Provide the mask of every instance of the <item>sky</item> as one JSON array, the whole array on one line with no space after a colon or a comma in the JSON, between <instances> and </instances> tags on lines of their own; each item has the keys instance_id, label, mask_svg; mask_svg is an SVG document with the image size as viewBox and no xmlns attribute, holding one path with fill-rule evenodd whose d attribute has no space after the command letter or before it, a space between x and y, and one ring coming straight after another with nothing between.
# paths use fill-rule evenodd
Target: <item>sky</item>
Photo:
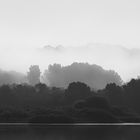
<instances>
[{"instance_id":1,"label":"sky","mask_svg":"<svg viewBox=\"0 0 140 140\"><path fill-rule=\"evenodd\" d=\"M140 64L138 64L140 57L139 48L140 50L140 0L116 0L118 1L110 0L11 0L0 0L0 68L7 70L16 70L22 72L26 72L28 68L31 64L39 64L43 71L51 63L61 63L62 65L66 65L76 61L81 61L98 64L107 69L113 69L119 73L124 80L138 76L140 71ZM61 45L63 49L52 49L59 45ZM43 46L51 45L52 50L48 49Z\"/></svg>"}]
</instances>

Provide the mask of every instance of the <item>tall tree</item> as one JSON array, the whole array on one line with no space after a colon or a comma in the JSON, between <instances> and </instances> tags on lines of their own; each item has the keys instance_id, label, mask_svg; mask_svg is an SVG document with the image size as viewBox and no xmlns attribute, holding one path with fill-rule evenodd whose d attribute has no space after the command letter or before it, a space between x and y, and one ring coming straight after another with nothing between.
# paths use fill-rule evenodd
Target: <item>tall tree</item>
<instances>
[{"instance_id":1,"label":"tall tree","mask_svg":"<svg viewBox=\"0 0 140 140\"><path fill-rule=\"evenodd\" d=\"M29 73L28 71L27 76L29 82L31 85L35 85L39 83L40 83L40 73L41 75L40 69L38 65L31 65L29 69Z\"/></svg>"}]
</instances>

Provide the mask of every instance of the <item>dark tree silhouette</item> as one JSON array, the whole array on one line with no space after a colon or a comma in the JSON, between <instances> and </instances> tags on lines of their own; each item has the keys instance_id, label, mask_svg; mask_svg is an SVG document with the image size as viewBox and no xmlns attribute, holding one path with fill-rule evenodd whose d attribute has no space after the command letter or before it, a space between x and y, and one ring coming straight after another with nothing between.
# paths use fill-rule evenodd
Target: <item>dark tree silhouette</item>
<instances>
[{"instance_id":1,"label":"dark tree silhouette","mask_svg":"<svg viewBox=\"0 0 140 140\"><path fill-rule=\"evenodd\" d=\"M39 83L35 85L36 92L40 93L41 94L45 94L49 93L49 88L45 85L47 84Z\"/></svg>"},{"instance_id":2,"label":"dark tree silhouette","mask_svg":"<svg viewBox=\"0 0 140 140\"><path fill-rule=\"evenodd\" d=\"M9 85L3 85L2 87L1 85L0 92L0 104L3 105L9 105L14 103L14 96L16 96L12 94L12 91Z\"/></svg>"},{"instance_id":3,"label":"dark tree silhouette","mask_svg":"<svg viewBox=\"0 0 140 140\"><path fill-rule=\"evenodd\" d=\"M95 108L100 109L109 110L111 107L108 101L105 97L95 96L91 97L90 97L85 100L85 106L88 108Z\"/></svg>"},{"instance_id":4,"label":"dark tree silhouette","mask_svg":"<svg viewBox=\"0 0 140 140\"><path fill-rule=\"evenodd\" d=\"M127 102L127 105L136 111L140 113L140 79L133 79L125 85L123 87L125 91L125 98Z\"/></svg>"},{"instance_id":5,"label":"dark tree silhouette","mask_svg":"<svg viewBox=\"0 0 140 140\"><path fill-rule=\"evenodd\" d=\"M123 96L122 89L119 85L118 87L115 83L109 83L111 84L107 84L106 89L105 87L107 97L108 97L111 104L114 105L120 106L124 104L125 104L124 101Z\"/></svg>"},{"instance_id":6,"label":"dark tree silhouette","mask_svg":"<svg viewBox=\"0 0 140 140\"><path fill-rule=\"evenodd\" d=\"M65 92L67 101L69 102L73 102L72 103L77 100L82 99L84 99L90 96L91 94L90 89L85 83L79 82L72 82L74 83L70 83L66 91Z\"/></svg>"},{"instance_id":7,"label":"dark tree silhouette","mask_svg":"<svg viewBox=\"0 0 140 140\"><path fill-rule=\"evenodd\" d=\"M132 79L131 81L124 85L120 87L113 83L107 85L105 89L96 91L89 88L89 86L84 83L80 82L76 82L70 83L67 89L60 88L56 87L49 87L42 83L38 83L35 85L24 84L20 84L6 85L0 86L0 122L25 122L58 123L86 122L140 122L140 101L139 103L140 95L140 79Z\"/></svg>"}]
</instances>

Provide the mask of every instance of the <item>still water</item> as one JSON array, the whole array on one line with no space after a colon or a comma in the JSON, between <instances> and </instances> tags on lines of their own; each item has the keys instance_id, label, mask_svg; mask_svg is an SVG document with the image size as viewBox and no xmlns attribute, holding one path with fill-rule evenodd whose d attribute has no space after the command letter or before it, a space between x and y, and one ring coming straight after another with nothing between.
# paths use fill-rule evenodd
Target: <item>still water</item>
<instances>
[{"instance_id":1,"label":"still water","mask_svg":"<svg viewBox=\"0 0 140 140\"><path fill-rule=\"evenodd\" d=\"M0 126L0 140L140 140L140 126Z\"/></svg>"}]
</instances>

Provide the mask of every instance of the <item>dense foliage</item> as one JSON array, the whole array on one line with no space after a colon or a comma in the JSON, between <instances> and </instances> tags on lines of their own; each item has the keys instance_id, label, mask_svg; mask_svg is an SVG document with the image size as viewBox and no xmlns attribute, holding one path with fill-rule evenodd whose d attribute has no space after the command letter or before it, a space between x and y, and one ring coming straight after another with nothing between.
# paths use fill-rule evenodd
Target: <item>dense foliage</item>
<instances>
[{"instance_id":1,"label":"dense foliage","mask_svg":"<svg viewBox=\"0 0 140 140\"><path fill-rule=\"evenodd\" d=\"M105 89L96 91L90 89L90 87L84 83L80 82L76 82L70 83L67 89L63 89L55 87L49 87L44 84L39 83L33 86L25 84L2 85L0 88L0 122L15 122L48 123L64 123L87 122L140 122L140 79L133 79L128 83L122 86L118 86L113 83L107 85Z\"/></svg>"}]
</instances>

